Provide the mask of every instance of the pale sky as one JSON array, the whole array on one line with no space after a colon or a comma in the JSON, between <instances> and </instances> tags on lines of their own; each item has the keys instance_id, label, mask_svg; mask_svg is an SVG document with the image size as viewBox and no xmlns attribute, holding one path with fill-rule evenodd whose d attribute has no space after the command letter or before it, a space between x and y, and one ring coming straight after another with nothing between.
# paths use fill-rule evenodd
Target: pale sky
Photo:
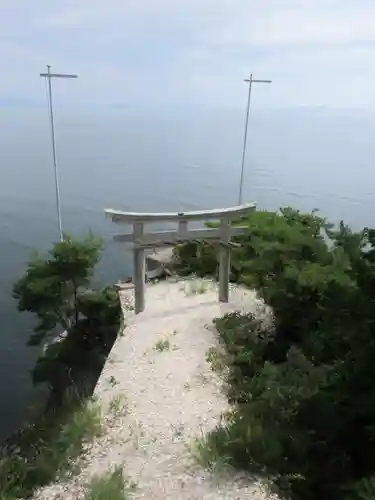
<instances>
[{"instance_id":1,"label":"pale sky","mask_svg":"<svg viewBox=\"0 0 375 500\"><path fill-rule=\"evenodd\" d=\"M48 62L56 72L71 72L80 74L78 81L60 81L54 84L57 102L64 105L109 107L119 104L137 109L166 108L176 109L188 107L238 109L245 105L246 89L243 80L250 71L257 78L273 79L273 85L258 85L254 88L253 105L262 108L309 106L323 106L339 108L375 108L375 0L39 0L0 0L0 105L45 104L44 82L38 77Z\"/></svg>"}]
</instances>

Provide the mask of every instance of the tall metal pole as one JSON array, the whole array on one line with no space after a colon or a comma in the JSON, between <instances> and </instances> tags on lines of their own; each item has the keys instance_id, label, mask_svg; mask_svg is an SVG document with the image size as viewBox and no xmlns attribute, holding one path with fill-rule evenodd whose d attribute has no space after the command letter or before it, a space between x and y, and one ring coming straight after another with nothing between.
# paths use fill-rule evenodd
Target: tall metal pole
<instances>
[{"instance_id":1,"label":"tall metal pole","mask_svg":"<svg viewBox=\"0 0 375 500\"><path fill-rule=\"evenodd\" d=\"M55 188L56 202L57 218L60 241L63 241L63 236L61 216L60 198L59 181L56 148L53 105L52 94L52 84L51 82L52 78L77 78L77 75L67 74L55 74L51 73L51 66L47 64L47 73L41 73L40 76L46 78L48 83L49 116L50 118L51 136L54 171Z\"/></svg>"},{"instance_id":2,"label":"tall metal pole","mask_svg":"<svg viewBox=\"0 0 375 500\"><path fill-rule=\"evenodd\" d=\"M244 171L245 165L247 144L248 128L249 116L251 99L252 87L252 83L266 83L270 84L273 82L270 80L265 80L253 79L252 72L249 79L245 79L244 81L249 84L248 98L247 102L246 115L245 126L244 139L242 159L241 167L241 171L239 191L238 205L242 205L242 198L244 175Z\"/></svg>"},{"instance_id":3,"label":"tall metal pole","mask_svg":"<svg viewBox=\"0 0 375 500\"><path fill-rule=\"evenodd\" d=\"M51 66L47 64L47 71L48 75L47 79L48 83L49 108L51 133L52 149L54 172L55 185L56 203L58 225L60 240L63 241L62 225L61 218L60 196L58 171L56 153L56 145L55 136L54 121L53 106L52 93L51 74L50 70Z\"/></svg>"}]
</instances>

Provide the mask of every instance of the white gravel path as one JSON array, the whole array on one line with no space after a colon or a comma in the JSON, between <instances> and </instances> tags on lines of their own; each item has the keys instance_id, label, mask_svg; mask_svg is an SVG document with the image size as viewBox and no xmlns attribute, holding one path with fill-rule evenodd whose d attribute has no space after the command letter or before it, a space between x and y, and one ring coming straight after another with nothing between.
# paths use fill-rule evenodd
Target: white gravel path
<instances>
[{"instance_id":1,"label":"white gravel path","mask_svg":"<svg viewBox=\"0 0 375 500\"><path fill-rule=\"evenodd\" d=\"M217 344L212 319L237 309L252 311L263 308L253 291L233 287L229 304L219 304L216 284L208 281L184 281L159 283L147 286L146 311L138 316L127 313L127 326L123 336L119 336L97 386L96 393L103 409L105 432L88 451L87 466L72 484L52 485L40 491L35 498L53 500L81 499L83 494L82 485L95 474L103 474L114 466L122 463L125 475L138 485L130 498L153 500L234 500L245 499L262 500L268 497L261 486L242 476L219 477L201 469L194 461L188 446L193 439L214 428L219 421L220 415L228 409L226 397L221 393L221 382L213 372L205 359L208 348ZM155 349L157 342L169 340L170 348L163 351ZM114 415L113 403L115 397L123 408ZM128 296L123 295L124 303L128 300Z\"/></svg>"}]
</instances>

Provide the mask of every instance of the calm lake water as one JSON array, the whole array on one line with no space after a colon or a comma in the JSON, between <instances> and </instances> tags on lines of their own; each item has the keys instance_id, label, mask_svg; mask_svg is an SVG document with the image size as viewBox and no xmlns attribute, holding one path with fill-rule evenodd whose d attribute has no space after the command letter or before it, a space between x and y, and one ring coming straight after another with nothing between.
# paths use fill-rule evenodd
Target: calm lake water
<instances>
[{"instance_id":1,"label":"calm lake water","mask_svg":"<svg viewBox=\"0 0 375 500\"><path fill-rule=\"evenodd\" d=\"M97 283L111 283L131 274L130 260L125 248L111 242L111 234L117 230L103 214L104 207L138 211L174 211L235 205L237 200L243 129L243 114L235 112L198 113L193 117L130 117L125 109L109 112L67 114L61 109L57 109L57 138L63 223L64 231L74 235L83 235L90 229L105 239L105 253L95 278ZM255 112L251 116L244 194L244 201L256 201L259 207L276 208L283 205L292 205L305 209L320 208L323 214L335 221L343 219L354 227L375 226L374 180L375 134L374 117L365 112L314 110L281 111ZM17 429L25 416L26 408L36 395L31 383L30 373L39 349L27 347L26 342L33 327L32 317L17 312L11 293L13 283L23 272L33 249L44 251L58 238L47 114L45 109L8 109L1 110L0 125L0 311L1 316L0 373L0 439Z\"/></svg>"}]
</instances>

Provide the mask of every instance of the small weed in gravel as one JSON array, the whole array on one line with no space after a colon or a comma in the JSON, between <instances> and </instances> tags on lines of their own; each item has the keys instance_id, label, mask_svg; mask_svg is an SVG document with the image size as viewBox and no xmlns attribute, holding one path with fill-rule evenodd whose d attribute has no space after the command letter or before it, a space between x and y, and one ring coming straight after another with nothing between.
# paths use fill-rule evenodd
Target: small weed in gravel
<instances>
[{"instance_id":1,"label":"small weed in gravel","mask_svg":"<svg viewBox=\"0 0 375 500\"><path fill-rule=\"evenodd\" d=\"M217 373L222 373L225 368L226 365L222 355L218 350L218 349L214 347L210 347L206 353L206 361L210 364L213 371Z\"/></svg>"},{"instance_id":2,"label":"small weed in gravel","mask_svg":"<svg viewBox=\"0 0 375 500\"><path fill-rule=\"evenodd\" d=\"M206 281L200 280L195 280L193 281L192 281L186 285L184 291L185 291L185 295L188 296L197 295L206 293L208 289L208 285Z\"/></svg>"},{"instance_id":3,"label":"small weed in gravel","mask_svg":"<svg viewBox=\"0 0 375 500\"><path fill-rule=\"evenodd\" d=\"M171 346L169 339L163 339L165 340L161 340L156 343L154 349L159 352L168 351L170 350Z\"/></svg>"},{"instance_id":4,"label":"small weed in gravel","mask_svg":"<svg viewBox=\"0 0 375 500\"><path fill-rule=\"evenodd\" d=\"M177 438L181 438L183 435L184 430L184 426L185 425L181 424L177 426L172 426L174 430L174 437Z\"/></svg>"},{"instance_id":5,"label":"small weed in gravel","mask_svg":"<svg viewBox=\"0 0 375 500\"><path fill-rule=\"evenodd\" d=\"M124 478L122 466L117 466L113 472L109 472L102 476L95 476L87 486L87 491L85 496L85 500L126 500L129 498L129 494L135 487L135 483L130 483Z\"/></svg>"},{"instance_id":6,"label":"small weed in gravel","mask_svg":"<svg viewBox=\"0 0 375 500\"><path fill-rule=\"evenodd\" d=\"M109 410L114 417L125 416L128 412L128 410L126 396L122 394L116 396L110 401L109 406Z\"/></svg>"},{"instance_id":7,"label":"small weed in gravel","mask_svg":"<svg viewBox=\"0 0 375 500\"><path fill-rule=\"evenodd\" d=\"M189 446L190 451L193 457L198 464L204 468L214 473L219 473L225 470L230 469L230 458L223 455L224 454L219 453L215 446L211 443L209 439L202 437L203 438L198 438L192 441Z\"/></svg>"},{"instance_id":8,"label":"small weed in gravel","mask_svg":"<svg viewBox=\"0 0 375 500\"><path fill-rule=\"evenodd\" d=\"M203 386L209 383L210 382L210 378L202 372L199 372L196 376L197 381L203 385Z\"/></svg>"},{"instance_id":9,"label":"small weed in gravel","mask_svg":"<svg viewBox=\"0 0 375 500\"><path fill-rule=\"evenodd\" d=\"M119 383L114 376L110 376L108 380L109 384L113 387L115 387Z\"/></svg>"}]
</instances>

